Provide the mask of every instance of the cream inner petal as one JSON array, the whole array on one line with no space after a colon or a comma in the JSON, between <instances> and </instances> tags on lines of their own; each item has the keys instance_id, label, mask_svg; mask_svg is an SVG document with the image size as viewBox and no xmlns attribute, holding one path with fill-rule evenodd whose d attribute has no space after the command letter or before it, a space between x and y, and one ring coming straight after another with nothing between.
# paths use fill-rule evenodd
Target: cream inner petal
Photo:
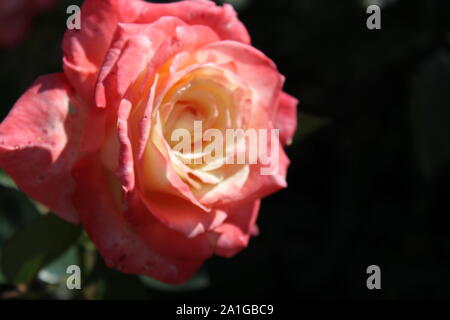
<instances>
[{"instance_id":1,"label":"cream inner petal","mask_svg":"<svg viewBox=\"0 0 450 320\"><path fill-rule=\"evenodd\" d=\"M201 65L195 69L188 72L167 89L158 106L154 109L152 130L159 134L150 134L150 140L163 136L165 141L149 141L168 156L175 172L197 198L210 200L214 198L214 190L219 195L224 193L227 188L225 184L237 189L244 184L249 171L247 164L226 164L226 158L235 150L229 150L224 142L222 148L221 157L214 156L215 150L212 144L218 142L213 138L206 141L204 134L206 130L213 129L221 133L225 139L227 129L244 129L248 120L251 104L251 91L234 75L232 71L215 66ZM190 148L181 152L175 148L180 142L172 139L172 135L176 129L181 129L190 134ZM201 121L201 131L199 136L195 126L196 121ZM145 167L151 163L143 163ZM212 158L215 161L206 161Z\"/></svg>"}]
</instances>

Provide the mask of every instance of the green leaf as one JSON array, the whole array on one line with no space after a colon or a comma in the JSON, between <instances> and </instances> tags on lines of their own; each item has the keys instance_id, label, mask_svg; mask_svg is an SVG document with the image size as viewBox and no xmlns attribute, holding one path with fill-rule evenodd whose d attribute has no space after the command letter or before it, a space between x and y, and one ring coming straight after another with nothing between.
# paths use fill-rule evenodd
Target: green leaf
<instances>
[{"instance_id":1,"label":"green leaf","mask_svg":"<svg viewBox=\"0 0 450 320\"><path fill-rule=\"evenodd\" d=\"M16 184L14 182L4 171L0 169L0 185L5 187L14 189L18 190L18 188Z\"/></svg>"},{"instance_id":2,"label":"green leaf","mask_svg":"<svg viewBox=\"0 0 450 320\"><path fill-rule=\"evenodd\" d=\"M5 243L2 252L2 259L1 264L4 274L8 281L14 284L28 284L34 280L40 270L66 251L68 247L76 241L81 232L81 228L64 221L52 214L48 214L40 217L33 222L17 232L14 236Z\"/></svg>"},{"instance_id":3,"label":"green leaf","mask_svg":"<svg viewBox=\"0 0 450 320\"><path fill-rule=\"evenodd\" d=\"M0 195L0 244L3 244L4 241L9 238L20 228L32 222L36 218L40 216L40 215L27 197L13 188L15 185L9 177L0 169L0 185L6 187L1 190ZM0 283L6 283L7 281L0 264ZM0 250L0 261L2 260Z\"/></svg>"},{"instance_id":4,"label":"green leaf","mask_svg":"<svg viewBox=\"0 0 450 320\"><path fill-rule=\"evenodd\" d=\"M322 128L330 124L332 121L331 119L319 117L311 114L306 113L302 111L299 111L298 120L298 128L295 134L294 141L302 141L306 139L310 135Z\"/></svg>"},{"instance_id":5,"label":"green leaf","mask_svg":"<svg viewBox=\"0 0 450 320\"><path fill-rule=\"evenodd\" d=\"M66 272L68 266L73 265L80 265L80 259L77 249L76 245L72 245L67 251L48 265L40 270L38 274L38 277L40 280L50 284L56 284L66 280L68 276Z\"/></svg>"},{"instance_id":6,"label":"green leaf","mask_svg":"<svg viewBox=\"0 0 450 320\"><path fill-rule=\"evenodd\" d=\"M450 159L450 128L449 124L450 114L450 92L449 88L450 80L450 57L446 52L441 51L422 65L414 82L414 86L412 104L412 119L416 149L418 160L425 177L432 178Z\"/></svg>"},{"instance_id":7,"label":"green leaf","mask_svg":"<svg viewBox=\"0 0 450 320\"><path fill-rule=\"evenodd\" d=\"M0 186L2 186L9 189L15 190L21 192L17 185L15 183L8 174L1 169L0 170ZM48 213L49 210L45 206L38 202L32 199L29 199L33 204L39 213Z\"/></svg>"},{"instance_id":8,"label":"green leaf","mask_svg":"<svg viewBox=\"0 0 450 320\"><path fill-rule=\"evenodd\" d=\"M139 276L140 279L148 288L160 291L173 292L183 292L200 290L205 289L210 285L210 280L208 275L206 271L201 270L191 279L187 282L183 284L179 285L170 285L156 280L147 276Z\"/></svg>"},{"instance_id":9,"label":"green leaf","mask_svg":"<svg viewBox=\"0 0 450 320\"><path fill-rule=\"evenodd\" d=\"M4 241L9 238L20 228L30 223L35 219L39 217L40 215L29 199L23 194L15 190L7 188L2 188L0 195L0 245Z\"/></svg>"}]
</instances>

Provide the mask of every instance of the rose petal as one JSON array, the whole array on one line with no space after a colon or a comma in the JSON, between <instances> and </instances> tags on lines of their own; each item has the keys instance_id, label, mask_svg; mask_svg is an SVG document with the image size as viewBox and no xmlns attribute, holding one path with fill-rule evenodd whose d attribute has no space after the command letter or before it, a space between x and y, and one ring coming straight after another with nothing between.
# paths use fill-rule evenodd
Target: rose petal
<instances>
[{"instance_id":1,"label":"rose petal","mask_svg":"<svg viewBox=\"0 0 450 320\"><path fill-rule=\"evenodd\" d=\"M211 230L217 227L226 219L227 215L224 211L215 209L208 212L203 211L199 207L188 201L179 197L166 193L157 193L147 192L143 198L148 209L159 221L168 227L179 232L184 233L186 237L193 238L201 234Z\"/></svg>"},{"instance_id":2,"label":"rose petal","mask_svg":"<svg viewBox=\"0 0 450 320\"><path fill-rule=\"evenodd\" d=\"M243 82L253 89L254 94L252 101L253 107L251 121L249 125L251 127L260 128L262 123L264 126L268 123L267 115L273 115L278 107L278 98L284 82L284 77L280 75L275 65L271 60L258 50L248 45L233 41L221 41L212 43L199 50L199 54L203 54L208 53L216 55L216 62L225 66L227 62L233 62L233 70Z\"/></svg>"},{"instance_id":3,"label":"rose petal","mask_svg":"<svg viewBox=\"0 0 450 320\"><path fill-rule=\"evenodd\" d=\"M275 128L280 129L280 139L283 145L287 145L291 144L293 135L296 129L297 125L297 106L299 102L297 99L283 92L280 94L280 98L274 124Z\"/></svg>"},{"instance_id":4,"label":"rose petal","mask_svg":"<svg viewBox=\"0 0 450 320\"><path fill-rule=\"evenodd\" d=\"M104 65L101 70L96 93L97 105L105 106L108 99L111 108L120 100L119 112L118 131L121 152L118 171L121 180L124 184L125 189L130 190L134 187L133 162L132 153L136 159L140 159L142 154L142 147L138 146L136 142L146 141L148 137L148 130L142 130L136 134L136 128L142 127L141 119L145 118L144 113L147 114L146 121L152 121L148 115L152 112L146 109L153 107L153 94L158 77L154 75L155 71L176 52L183 50L189 51L202 45L206 42L218 40L217 35L208 28L201 26L187 26L180 19L171 17L164 17L147 26L131 24L121 24L117 30L113 46L109 51ZM144 80L150 77L154 83L149 89L148 81ZM130 141L130 137L134 139L134 144ZM150 100L145 103L146 98Z\"/></svg>"},{"instance_id":5,"label":"rose petal","mask_svg":"<svg viewBox=\"0 0 450 320\"><path fill-rule=\"evenodd\" d=\"M80 30L68 30L64 36L62 48L64 53L63 64L65 73L77 92L89 104L93 102L94 96L94 90L99 68L102 64L111 41L118 22L126 22L134 19L140 6L142 6L141 1L88 0L84 2L81 12L81 26Z\"/></svg>"},{"instance_id":6,"label":"rose petal","mask_svg":"<svg viewBox=\"0 0 450 320\"><path fill-rule=\"evenodd\" d=\"M224 199L224 202L231 201L242 201L252 199L258 199L263 198L282 189L287 187L286 176L290 162L282 147L280 142L274 140L273 143L279 143L278 147L279 153L278 157L270 157L270 163L266 165L259 164L250 166L250 172L246 183L241 189L241 191L238 196L233 199ZM269 171L263 175L263 170L265 168ZM269 169L273 169L271 173Z\"/></svg>"},{"instance_id":7,"label":"rose petal","mask_svg":"<svg viewBox=\"0 0 450 320\"><path fill-rule=\"evenodd\" d=\"M132 226L135 231L143 238L147 245L166 256L182 259L203 260L211 256L214 250L214 246L209 234L205 233L192 238L188 238L182 233L174 230L164 225L150 213L141 198L138 192L131 192L128 197L128 205L129 209L125 214L127 220Z\"/></svg>"},{"instance_id":8,"label":"rose petal","mask_svg":"<svg viewBox=\"0 0 450 320\"><path fill-rule=\"evenodd\" d=\"M144 156L139 164L138 172L140 179L140 186L144 194L155 192L163 192L175 195L190 202L207 213L211 210L204 206L196 199L188 185L185 183L177 173L171 161L169 153L172 151L164 139L161 130L160 118L157 118L155 126L151 133L151 136L147 144Z\"/></svg>"},{"instance_id":9,"label":"rose petal","mask_svg":"<svg viewBox=\"0 0 450 320\"><path fill-rule=\"evenodd\" d=\"M165 4L155 3L147 3L142 9L140 16L135 22L138 23L147 23L155 20L162 16L176 16L190 25L204 25L209 27L215 31L222 40L233 40L248 44L250 43L250 37L244 25L238 20L236 12L231 5L227 4L220 6L215 5L213 1L201 1L192 0Z\"/></svg>"},{"instance_id":10,"label":"rose petal","mask_svg":"<svg viewBox=\"0 0 450 320\"><path fill-rule=\"evenodd\" d=\"M158 247L151 246L153 242L150 234L150 239L144 239L137 233L133 229L125 217L126 208L121 201L121 195L120 184L112 173L101 166L96 157L92 156L83 160L73 172L78 182L74 198L74 202L80 215L80 219L89 236L100 252L108 266L125 273L138 274L144 274L163 282L170 283L181 283L189 279L202 263L204 259L179 257L169 252L159 251L164 245L160 242ZM158 226L151 226L152 231L158 232ZM163 236L155 234L155 240Z\"/></svg>"},{"instance_id":11,"label":"rose petal","mask_svg":"<svg viewBox=\"0 0 450 320\"><path fill-rule=\"evenodd\" d=\"M119 23L110 48L107 53L105 58L105 62L100 70L96 91L96 105L103 107L106 105L106 96L110 101L114 97L119 98L123 96L132 82L136 81L139 75L146 70L150 61L155 58L155 54L163 42L175 34L175 30L178 26L185 25L182 21L176 18L168 17L164 17L152 24L144 25ZM105 86L110 87L107 93ZM110 82L107 84L103 83L106 81Z\"/></svg>"},{"instance_id":12,"label":"rose petal","mask_svg":"<svg viewBox=\"0 0 450 320\"><path fill-rule=\"evenodd\" d=\"M117 124L118 128L118 134L120 147L119 152L118 167L116 173L121 182L123 187L125 191L129 191L133 189L135 184L134 175L134 165L132 149L128 134L128 119L132 106L129 101L124 99L121 103L119 107Z\"/></svg>"},{"instance_id":13,"label":"rose petal","mask_svg":"<svg viewBox=\"0 0 450 320\"><path fill-rule=\"evenodd\" d=\"M244 26L236 17L235 11L228 4L222 7L216 6L213 2L203 1L189 1L165 4L158 4L150 3L139 0L86 0L82 6L81 15L81 30L68 30L65 35L63 43L64 59L64 70L70 81L85 101L90 103L94 101L94 92L99 70L104 60L118 23L131 23L148 24L162 17L176 17L191 25L206 25L215 30L221 39L229 39L249 43L250 39Z\"/></svg>"},{"instance_id":14,"label":"rose petal","mask_svg":"<svg viewBox=\"0 0 450 320\"><path fill-rule=\"evenodd\" d=\"M218 41L218 36L210 28L203 26L188 26L180 19L173 17L163 17L148 25L130 24L119 24L111 48L107 53L105 62L100 71L96 92L96 105L104 107L108 100L112 105L125 95L131 84L134 84L134 96L138 99L148 91L148 84L154 78L156 71L175 55L180 52L190 52L208 43Z\"/></svg>"},{"instance_id":15,"label":"rose petal","mask_svg":"<svg viewBox=\"0 0 450 320\"><path fill-rule=\"evenodd\" d=\"M244 203L240 203L234 207L234 209L229 210L229 218L220 226L213 231L218 235L215 252L218 255L225 257L231 257L247 246L251 234L255 227L255 223L258 213L260 205L260 200Z\"/></svg>"},{"instance_id":16,"label":"rose petal","mask_svg":"<svg viewBox=\"0 0 450 320\"><path fill-rule=\"evenodd\" d=\"M38 78L28 91L19 99L7 117L0 126L0 166L11 175L21 190L42 203L66 220L73 222L78 222L78 216L72 205L71 196L75 187L75 183L70 172L78 156L79 138L82 129L83 109L73 98L73 93L63 74L53 74Z\"/></svg>"}]
</instances>

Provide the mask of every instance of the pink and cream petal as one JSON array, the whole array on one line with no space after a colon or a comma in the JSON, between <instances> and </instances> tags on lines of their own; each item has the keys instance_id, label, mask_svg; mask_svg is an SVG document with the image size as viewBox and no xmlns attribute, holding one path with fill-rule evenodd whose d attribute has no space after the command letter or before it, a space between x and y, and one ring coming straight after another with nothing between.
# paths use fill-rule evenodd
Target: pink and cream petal
<instances>
[{"instance_id":1,"label":"pink and cream petal","mask_svg":"<svg viewBox=\"0 0 450 320\"><path fill-rule=\"evenodd\" d=\"M279 105L275 116L274 127L280 130L280 140L283 145L287 145L291 144L293 135L294 135L297 125L297 106L299 102L297 99L283 92L280 95Z\"/></svg>"},{"instance_id":2,"label":"pink and cream petal","mask_svg":"<svg viewBox=\"0 0 450 320\"><path fill-rule=\"evenodd\" d=\"M260 204L260 200L252 201L240 203L233 208L229 210L229 217L225 222L214 230L217 236L217 240L215 252L218 255L225 257L232 257L247 246L249 239L256 227L255 223L259 210Z\"/></svg>"},{"instance_id":3,"label":"pink and cream petal","mask_svg":"<svg viewBox=\"0 0 450 320\"><path fill-rule=\"evenodd\" d=\"M79 146L81 133L83 129L84 106L74 98L74 94L63 74L52 74L38 78L35 82L16 103L7 117L0 126L0 167L10 174L21 190L42 203L57 214L66 220L74 223L78 222L78 215L72 204L71 198L75 187L75 182L71 175L71 171L79 155Z\"/></svg>"},{"instance_id":4,"label":"pink and cream petal","mask_svg":"<svg viewBox=\"0 0 450 320\"><path fill-rule=\"evenodd\" d=\"M170 237L165 240L164 235L170 236L170 233L155 234L151 240L144 238L138 233L143 230L135 231L126 218L126 209L121 197L121 186L113 174L100 165L94 155L81 161L74 171L74 175L78 182L74 198L74 202L79 213L81 222L83 226L103 257L107 265L124 273L137 274L144 274L163 282L175 284L185 282L194 274L204 261L202 257L186 257L175 255L173 250L178 253L179 249L171 249L166 252L162 243L155 247L153 239L171 241ZM158 225L153 225L149 228L154 232L158 232Z\"/></svg>"}]
</instances>

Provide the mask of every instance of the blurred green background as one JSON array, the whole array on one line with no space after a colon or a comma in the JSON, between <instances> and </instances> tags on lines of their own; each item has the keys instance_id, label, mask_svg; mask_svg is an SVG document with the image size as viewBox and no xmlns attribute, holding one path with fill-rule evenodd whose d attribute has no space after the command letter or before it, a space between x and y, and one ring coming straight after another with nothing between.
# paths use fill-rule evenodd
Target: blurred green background
<instances>
[{"instance_id":1,"label":"blurred green background","mask_svg":"<svg viewBox=\"0 0 450 320\"><path fill-rule=\"evenodd\" d=\"M286 150L292 162L288 176L289 188L264 199L258 222L262 234L251 240L249 247L232 259L212 258L192 281L182 286L167 286L143 277L125 275L106 268L81 230L50 216L40 217L39 211L45 210L14 189L4 175L0 176L0 238L3 271L0 275L0 298L94 299L223 298L450 298L450 204L448 200L450 189L450 2L446 0L353 0L232 0L250 33L254 45L274 60L286 78L286 91L300 99L299 126L294 143ZM54 9L36 17L28 37L16 48L0 50L0 114L3 119L20 95L39 75L61 71L61 40L65 30L67 6L82 1L62 0ZM65 287L65 266L73 263L83 265L83 290L68 291ZM373 264L381 266L381 290L369 291L366 286L366 267ZM366 9L371 3L381 6L381 30L368 30Z\"/></svg>"}]
</instances>

